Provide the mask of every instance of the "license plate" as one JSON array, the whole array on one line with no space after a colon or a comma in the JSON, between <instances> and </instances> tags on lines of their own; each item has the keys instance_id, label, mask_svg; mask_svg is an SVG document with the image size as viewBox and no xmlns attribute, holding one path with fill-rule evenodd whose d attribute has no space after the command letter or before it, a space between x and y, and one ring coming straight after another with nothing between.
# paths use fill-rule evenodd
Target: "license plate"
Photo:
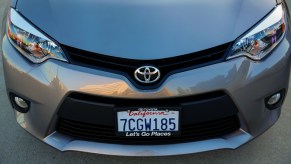
<instances>
[{"instance_id":1,"label":"license plate","mask_svg":"<svg viewBox=\"0 0 291 164\"><path fill-rule=\"evenodd\" d=\"M132 107L128 108L121 108L117 109L117 136L136 137L168 137L178 135L180 126L179 121L179 116L180 108L174 107L169 107L147 108L135 108Z\"/></svg>"}]
</instances>

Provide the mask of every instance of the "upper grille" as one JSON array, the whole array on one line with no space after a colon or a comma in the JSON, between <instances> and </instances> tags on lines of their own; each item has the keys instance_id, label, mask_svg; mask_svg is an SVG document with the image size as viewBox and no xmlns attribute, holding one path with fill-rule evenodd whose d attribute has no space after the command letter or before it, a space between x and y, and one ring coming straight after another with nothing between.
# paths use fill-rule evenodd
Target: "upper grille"
<instances>
[{"instance_id":1,"label":"upper grille","mask_svg":"<svg viewBox=\"0 0 291 164\"><path fill-rule=\"evenodd\" d=\"M121 74L127 77L133 84L139 88L146 89L152 89L157 87L170 75L179 72L187 71L192 69L209 65L224 61L226 53L228 49L232 43L231 42L222 45L201 51L169 58L158 59L154 60L143 60L129 59L109 56L86 51L63 45L63 47L66 51L69 59L72 64L80 65L84 66ZM139 67L145 65L152 65L158 68L161 72L161 76L160 80L155 83L149 84L142 84L135 80L134 75L134 71Z\"/></svg>"},{"instance_id":2,"label":"upper grille","mask_svg":"<svg viewBox=\"0 0 291 164\"><path fill-rule=\"evenodd\" d=\"M241 127L237 116L228 117L221 119L190 125L181 125L181 136L165 137L124 137L116 136L115 132L115 127L108 126L104 126L88 123L70 120L62 118L58 121L57 131L70 136L74 137L78 139L90 140L99 142L121 144L145 144L149 145L162 144L170 144L187 142L203 140L221 137L237 130Z\"/></svg>"}]
</instances>

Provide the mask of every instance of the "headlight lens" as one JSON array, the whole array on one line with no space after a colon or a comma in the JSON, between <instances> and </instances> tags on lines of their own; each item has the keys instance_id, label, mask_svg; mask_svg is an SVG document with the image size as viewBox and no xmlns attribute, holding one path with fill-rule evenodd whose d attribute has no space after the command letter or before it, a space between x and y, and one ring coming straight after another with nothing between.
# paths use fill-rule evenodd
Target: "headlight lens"
<instances>
[{"instance_id":1,"label":"headlight lens","mask_svg":"<svg viewBox=\"0 0 291 164\"><path fill-rule=\"evenodd\" d=\"M265 19L249 32L245 35L237 40L234 44L230 51L229 55L227 59L231 59L236 57L243 56L249 57L251 59L256 60L260 60L264 58L271 50L275 48L282 39L285 33L285 22L283 6L282 5L278 5Z\"/></svg>"},{"instance_id":2,"label":"headlight lens","mask_svg":"<svg viewBox=\"0 0 291 164\"><path fill-rule=\"evenodd\" d=\"M41 63L50 58L57 59L63 61L67 61L65 55L60 46L56 43L37 30L36 28L31 25L17 12L13 9L11 9L8 20L7 25L7 35L10 41L15 48L19 50L21 54L34 63Z\"/></svg>"}]
</instances>

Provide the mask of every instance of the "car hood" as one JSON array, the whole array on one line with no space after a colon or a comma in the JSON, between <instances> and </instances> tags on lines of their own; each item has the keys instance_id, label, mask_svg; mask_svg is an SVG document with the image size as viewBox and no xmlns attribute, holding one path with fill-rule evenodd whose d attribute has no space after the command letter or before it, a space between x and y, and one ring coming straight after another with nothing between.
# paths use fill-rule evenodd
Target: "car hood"
<instances>
[{"instance_id":1,"label":"car hood","mask_svg":"<svg viewBox=\"0 0 291 164\"><path fill-rule=\"evenodd\" d=\"M19 0L17 4L17 8L19 12L36 26L61 44L66 45L85 50L117 57L136 59L154 59L171 57L189 53L205 49L229 42L233 41L254 25L276 6L276 0L72 0Z\"/></svg>"}]
</instances>

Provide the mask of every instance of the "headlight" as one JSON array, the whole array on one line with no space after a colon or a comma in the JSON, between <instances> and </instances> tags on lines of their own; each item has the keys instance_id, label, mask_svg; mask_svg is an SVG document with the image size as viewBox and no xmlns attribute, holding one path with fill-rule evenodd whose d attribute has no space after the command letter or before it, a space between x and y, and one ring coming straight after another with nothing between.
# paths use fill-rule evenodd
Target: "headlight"
<instances>
[{"instance_id":1,"label":"headlight","mask_svg":"<svg viewBox=\"0 0 291 164\"><path fill-rule=\"evenodd\" d=\"M230 51L229 55L227 59L231 59L236 57L243 56L249 57L251 59L256 60L260 60L266 56L269 52L275 48L282 39L284 37L285 31L285 25L284 10L282 6L283 5L278 5L267 17L249 32L245 35L237 40L234 44Z\"/></svg>"},{"instance_id":2,"label":"headlight","mask_svg":"<svg viewBox=\"0 0 291 164\"><path fill-rule=\"evenodd\" d=\"M50 39L26 21L18 12L13 9L11 9L8 17L7 28L7 35L10 41L15 48L20 51L20 53L32 62L35 63L41 63L50 58L57 59L63 61L67 61L67 60L64 53L59 45L55 42Z\"/></svg>"}]
</instances>

